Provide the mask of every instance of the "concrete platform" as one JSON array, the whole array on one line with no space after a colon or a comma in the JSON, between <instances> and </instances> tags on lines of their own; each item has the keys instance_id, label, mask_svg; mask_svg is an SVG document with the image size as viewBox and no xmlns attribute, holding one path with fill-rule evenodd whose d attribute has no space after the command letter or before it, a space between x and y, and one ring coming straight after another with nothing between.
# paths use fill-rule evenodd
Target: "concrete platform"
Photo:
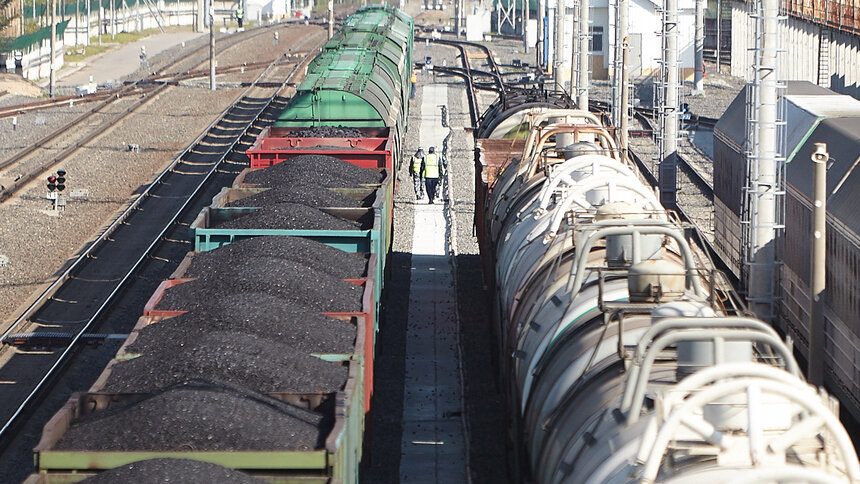
<instances>
[{"instance_id":1,"label":"concrete platform","mask_svg":"<svg viewBox=\"0 0 860 484\"><path fill-rule=\"evenodd\" d=\"M74 87L87 84L91 75L94 82L99 84L120 79L134 72L140 68L140 57L141 47L145 47L147 56L151 58L163 51L206 34L187 31L189 32L177 32L159 33L137 41L121 45L102 54L85 59L76 66L61 69L58 75L57 87ZM46 77L39 82L43 87L47 85L49 81Z\"/></svg>"},{"instance_id":2,"label":"concrete platform","mask_svg":"<svg viewBox=\"0 0 860 484\"><path fill-rule=\"evenodd\" d=\"M462 416L457 312L452 261L449 254L448 235L449 230L445 216L445 202L432 205L418 201L415 206L407 335L400 473L400 483L466 482L466 450ZM432 84L415 88L423 90L419 133L420 145L426 149L430 146L440 147L449 130L441 125L441 105L447 105L447 85Z\"/></svg>"}]
</instances>

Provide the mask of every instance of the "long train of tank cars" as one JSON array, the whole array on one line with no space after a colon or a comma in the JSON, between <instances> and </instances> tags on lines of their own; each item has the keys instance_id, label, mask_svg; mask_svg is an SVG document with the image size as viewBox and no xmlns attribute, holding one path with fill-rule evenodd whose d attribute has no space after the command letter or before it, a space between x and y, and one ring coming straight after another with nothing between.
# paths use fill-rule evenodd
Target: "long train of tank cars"
<instances>
[{"instance_id":1,"label":"long train of tank cars","mask_svg":"<svg viewBox=\"0 0 860 484\"><path fill-rule=\"evenodd\" d=\"M705 268L685 238L683 227L661 206L652 189L641 182L633 166L622 159L613 139L593 115L538 100L486 117L477 131L476 206L480 208L479 233L486 278L495 285L495 334L512 430L515 473L529 482L668 482L674 483L785 482L859 482L860 468L852 443L839 421L835 400L803 380L791 350L770 326L745 314L740 306L727 303L737 298L713 284L719 275Z\"/></svg>"}]
</instances>

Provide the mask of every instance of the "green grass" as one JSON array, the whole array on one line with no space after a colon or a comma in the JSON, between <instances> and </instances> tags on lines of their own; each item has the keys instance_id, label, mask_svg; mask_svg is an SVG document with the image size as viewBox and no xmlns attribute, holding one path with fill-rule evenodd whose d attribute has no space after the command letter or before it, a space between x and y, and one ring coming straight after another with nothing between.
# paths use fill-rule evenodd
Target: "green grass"
<instances>
[{"instance_id":1,"label":"green grass","mask_svg":"<svg viewBox=\"0 0 860 484\"><path fill-rule=\"evenodd\" d=\"M67 49L67 53L65 56L65 61L70 62L77 62L82 60L87 57L102 53L110 49L112 45L101 45L101 46L93 44L85 47L71 47Z\"/></svg>"},{"instance_id":2,"label":"green grass","mask_svg":"<svg viewBox=\"0 0 860 484\"><path fill-rule=\"evenodd\" d=\"M149 29L139 32L118 32L112 40L110 33L101 35L101 45L99 45L99 36L91 36L89 46L72 46L66 49L66 53L65 60L69 62L77 62L91 56L106 52L115 46L133 42L161 32L159 29ZM169 27L165 28L165 32L173 32L188 31L188 26L183 27Z\"/></svg>"}]
</instances>

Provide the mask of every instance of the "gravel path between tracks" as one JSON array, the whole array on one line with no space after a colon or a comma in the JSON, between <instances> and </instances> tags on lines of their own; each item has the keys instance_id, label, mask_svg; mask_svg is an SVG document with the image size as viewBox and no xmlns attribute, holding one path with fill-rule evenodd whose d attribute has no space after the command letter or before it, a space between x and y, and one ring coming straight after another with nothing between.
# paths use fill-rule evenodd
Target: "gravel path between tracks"
<instances>
[{"instance_id":1,"label":"gravel path between tracks","mask_svg":"<svg viewBox=\"0 0 860 484\"><path fill-rule=\"evenodd\" d=\"M173 87L121 122L106 135L98 139L90 146L81 149L59 167L67 171L67 190L68 204L63 212L52 211L45 197L46 190L41 179L35 181L19 195L0 205L0 254L9 258L9 264L0 267L0 320L7 322L13 318L29 295L52 276L74 252L94 236L110 217L129 202L151 180L227 106L237 94L236 90L213 91ZM84 190L88 193L83 198L71 198L72 191ZM140 152L127 151L130 144L139 145Z\"/></svg>"},{"instance_id":2,"label":"gravel path between tracks","mask_svg":"<svg viewBox=\"0 0 860 484\"><path fill-rule=\"evenodd\" d=\"M109 470L88 478L80 482L87 484L104 484L127 483L150 484L173 482L177 482L185 484L262 484L266 482L241 472L214 464L188 459L182 459L162 458L139 461Z\"/></svg>"},{"instance_id":3,"label":"gravel path between tracks","mask_svg":"<svg viewBox=\"0 0 860 484\"><path fill-rule=\"evenodd\" d=\"M685 81L681 89L680 102L688 103L691 112L701 116L719 119L745 84L742 78L716 73L709 72L703 81L704 95L693 95L693 81ZM635 106L652 107L655 99L655 80L653 76L636 78L633 82L633 99L630 103ZM603 101L611 101L611 81L594 80L589 91L590 98Z\"/></svg>"},{"instance_id":4,"label":"gravel path between tracks","mask_svg":"<svg viewBox=\"0 0 860 484\"><path fill-rule=\"evenodd\" d=\"M473 483L504 483L509 481L506 467L504 405L498 386L498 369L488 357L491 353L489 295L483 286L476 239L472 234L474 206L473 142L471 134L461 128L470 124L464 86L458 79L437 76L435 82L450 82L448 112L453 135L448 144L450 151L448 156L453 192L453 212L457 220L456 243L458 250L455 260L457 293L465 378L465 398L469 435L471 478ZM385 295L382 324L377 341L377 355L374 388L370 462L365 462L364 483L399 483L399 462L402 427L401 419L404 386L406 322L408 317L408 293L410 289L411 248L414 226L413 205L415 201L411 178L405 169L401 169L398 176L390 281ZM451 48L416 44L415 59L430 55L436 64L458 65L457 51ZM404 153L412 155L418 147L418 131L413 126L404 139ZM418 88L410 104L411 116L417 116L421 106L421 92ZM421 81L430 82L432 74L422 74Z\"/></svg>"}]
</instances>

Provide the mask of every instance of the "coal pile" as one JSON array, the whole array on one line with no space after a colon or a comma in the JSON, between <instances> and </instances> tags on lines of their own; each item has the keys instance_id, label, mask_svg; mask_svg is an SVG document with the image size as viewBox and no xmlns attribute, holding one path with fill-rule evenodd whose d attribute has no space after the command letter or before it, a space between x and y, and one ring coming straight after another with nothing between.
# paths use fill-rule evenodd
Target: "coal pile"
<instances>
[{"instance_id":1,"label":"coal pile","mask_svg":"<svg viewBox=\"0 0 860 484\"><path fill-rule=\"evenodd\" d=\"M356 335L356 326L350 322L325 316L319 310L293 304L281 298L261 293L243 293L212 301L209 305L178 316L162 320L155 324L147 326L143 331L152 332L156 337L163 330L165 336L184 340L204 332L215 331L235 331L256 336L272 342L285 344L300 352L343 354L352 352Z\"/></svg>"},{"instance_id":2,"label":"coal pile","mask_svg":"<svg viewBox=\"0 0 860 484\"><path fill-rule=\"evenodd\" d=\"M362 184L376 184L382 181L383 175L377 171L359 167L334 157L321 155L302 155L264 169L249 171L245 177L244 183L255 184L265 187L287 186L309 184L333 188L346 188L355 187Z\"/></svg>"},{"instance_id":3,"label":"coal pile","mask_svg":"<svg viewBox=\"0 0 860 484\"><path fill-rule=\"evenodd\" d=\"M367 137L364 133L356 128L345 127L319 126L302 130L292 131L286 134L285 137L329 138L358 138Z\"/></svg>"},{"instance_id":4,"label":"coal pile","mask_svg":"<svg viewBox=\"0 0 860 484\"><path fill-rule=\"evenodd\" d=\"M225 204L229 207L261 207L288 202L297 203L314 207L344 207L357 208L363 205L362 200L357 200L346 195L321 187L313 185L291 185L287 187L277 187Z\"/></svg>"},{"instance_id":5,"label":"coal pile","mask_svg":"<svg viewBox=\"0 0 860 484\"><path fill-rule=\"evenodd\" d=\"M99 473L80 482L87 484L107 484L124 483L147 484L163 484L167 482L176 482L186 484L265 484L266 481L252 477L242 472L210 463L187 459L161 458L139 461Z\"/></svg>"},{"instance_id":6,"label":"coal pile","mask_svg":"<svg viewBox=\"0 0 860 484\"><path fill-rule=\"evenodd\" d=\"M320 391L333 392L342 389L348 378L348 368L341 363L325 361L284 344L275 343L256 336L235 332L216 331L192 336L181 330L172 335L167 331L148 332L144 330L129 350L142 356L116 364L103 391L125 393L151 392L175 384L193 380L224 382L258 392L296 392L307 393ZM157 323L150 328L157 328Z\"/></svg>"},{"instance_id":7,"label":"coal pile","mask_svg":"<svg viewBox=\"0 0 860 484\"><path fill-rule=\"evenodd\" d=\"M321 448L333 422L333 418L262 395L248 392L226 386L202 382L195 382L170 388L132 403L92 414L76 420L54 448L58 450L129 451L163 451L308 450Z\"/></svg>"},{"instance_id":8,"label":"coal pile","mask_svg":"<svg viewBox=\"0 0 860 484\"><path fill-rule=\"evenodd\" d=\"M332 276L315 271L303 264L293 261L264 258L255 258L240 262L200 276L198 279L171 287L165 293L158 305L158 309L173 310L192 310L209 306L214 299L231 298L236 294L249 293L262 293L282 298L289 304L305 306L325 312L347 312L360 310L363 291L362 287Z\"/></svg>"},{"instance_id":9,"label":"coal pile","mask_svg":"<svg viewBox=\"0 0 860 484\"><path fill-rule=\"evenodd\" d=\"M293 229L316 230L356 230L361 228L361 224L335 216L313 207L297 203L286 202L264 207L230 220L214 224L213 227L228 229Z\"/></svg>"},{"instance_id":10,"label":"coal pile","mask_svg":"<svg viewBox=\"0 0 860 484\"><path fill-rule=\"evenodd\" d=\"M185 274L186 277L197 277L204 274L215 272L246 259L262 257L273 259L296 261L313 269L342 279L362 277L366 272L367 260L359 254L348 253L319 242L299 237L271 236L262 236L242 240L208 251L195 254L190 265Z\"/></svg>"}]
</instances>

